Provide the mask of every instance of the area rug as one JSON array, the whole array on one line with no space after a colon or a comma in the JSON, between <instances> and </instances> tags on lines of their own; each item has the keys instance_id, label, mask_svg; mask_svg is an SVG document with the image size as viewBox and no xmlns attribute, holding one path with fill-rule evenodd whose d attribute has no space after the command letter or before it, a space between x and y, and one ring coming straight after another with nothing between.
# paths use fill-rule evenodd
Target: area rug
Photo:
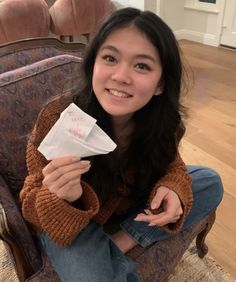
<instances>
[{"instance_id":1,"label":"area rug","mask_svg":"<svg viewBox=\"0 0 236 282\"><path fill-rule=\"evenodd\" d=\"M224 268L215 262L214 259L207 255L202 259L199 258L197 254L196 246L192 244L189 248L185 253L182 259L175 269L174 273L169 277L168 282L200 282L198 281L207 282L236 282L236 280L228 273L224 269Z\"/></svg>"},{"instance_id":2,"label":"area rug","mask_svg":"<svg viewBox=\"0 0 236 282\"><path fill-rule=\"evenodd\" d=\"M0 282L19 282L19 280L15 270L15 265L13 257L12 257L10 249L8 245L4 241L0 240Z\"/></svg>"},{"instance_id":3,"label":"area rug","mask_svg":"<svg viewBox=\"0 0 236 282\"><path fill-rule=\"evenodd\" d=\"M184 255L182 259L176 268L173 274L169 277L168 282L200 282L198 281L206 282L236 282L236 279L234 279L219 265L209 256L206 256L202 259L199 258L197 254L196 247L193 245L191 245ZM15 271L15 265L11 253L7 244L0 240L0 282L20 282ZM157 282L156 280L152 282Z\"/></svg>"}]
</instances>

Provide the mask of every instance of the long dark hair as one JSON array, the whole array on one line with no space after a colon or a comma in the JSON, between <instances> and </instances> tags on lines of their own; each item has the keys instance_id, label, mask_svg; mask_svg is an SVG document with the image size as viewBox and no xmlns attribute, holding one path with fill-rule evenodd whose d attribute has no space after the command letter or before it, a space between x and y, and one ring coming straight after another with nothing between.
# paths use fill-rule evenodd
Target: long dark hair
<instances>
[{"instance_id":1,"label":"long dark hair","mask_svg":"<svg viewBox=\"0 0 236 282\"><path fill-rule=\"evenodd\" d=\"M161 80L164 86L162 95L157 96L153 96L149 103L135 113L133 117L135 126L134 132L131 138L129 146L122 161L118 162L116 150L108 155L103 155L91 157L92 166L90 171L82 177L91 184L102 202L103 202L119 194L118 188L123 186L132 185L133 195L137 203L147 200L148 193L158 179L165 175L169 165L176 157L178 148L178 144L184 133L185 129L182 119L183 112L180 102L180 96L183 70L178 45L174 36L171 30L158 16L151 12L145 10L144 12L134 8L124 8L113 13L102 25L89 45L83 61L83 83L81 88L74 98L74 102L85 111L98 120L98 124L111 138L115 138L110 115L106 113L98 102L92 88L92 80L94 63L99 49L106 39L113 31L132 25L145 34L150 41L158 51L160 57L162 68L162 76ZM126 176L131 169L133 175L133 179L130 184Z\"/></svg>"}]
</instances>

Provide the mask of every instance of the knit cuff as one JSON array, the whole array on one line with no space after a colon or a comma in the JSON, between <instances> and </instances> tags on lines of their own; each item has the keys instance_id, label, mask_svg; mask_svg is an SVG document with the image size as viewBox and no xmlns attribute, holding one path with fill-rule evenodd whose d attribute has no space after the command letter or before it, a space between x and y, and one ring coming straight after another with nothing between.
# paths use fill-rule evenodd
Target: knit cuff
<instances>
[{"instance_id":1,"label":"knit cuff","mask_svg":"<svg viewBox=\"0 0 236 282\"><path fill-rule=\"evenodd\" d=\"M41 226L40 225L38 218L37 212L35 209L35 204L36 196L38 192L41 187L42 179L42 175L43 174L39 173L38 174L32 175L27 176L25 180L23 189L20 192L20 200L22 205L21 207L22 209L22 213L25 219L29 222L37 226Z\"/></svg>"},{"instance_id":2,"label":"knit cuff","mask_svg":"<svg viewBox=\"0 0 236 282\"><path fill-rule=\"evenodd\" d=\"M82 182L83 189L83 193L81 198L83 205L84 210L80 210L72 206L67 202L59 198L54 194L49 192L47 188L42 187L36 196L36 200L35 205L40 223L40 224L43 229L48 235L50 239L54 241L58 245L67 245L71 243L82 229L87 225L92 217L98 212L99 208L99 202L97 196L90 186Z\"/></svg>"},{"instance_id":3,"label":"knit cuff","mask_svg":"<svg viewBox=\"0 0 236 282\"><path fill-rule=\"evenodd\" d=\"M35 204L36 197L38 190L36 187L34 190L30 191L29 192L26 196L25 198L24 196L24 200L22 203L22 213L25 219L32 224L38 227L40 226L40 221L39 223L37 212L34 207L34 202Z\"/></svg>"}]
</instances>

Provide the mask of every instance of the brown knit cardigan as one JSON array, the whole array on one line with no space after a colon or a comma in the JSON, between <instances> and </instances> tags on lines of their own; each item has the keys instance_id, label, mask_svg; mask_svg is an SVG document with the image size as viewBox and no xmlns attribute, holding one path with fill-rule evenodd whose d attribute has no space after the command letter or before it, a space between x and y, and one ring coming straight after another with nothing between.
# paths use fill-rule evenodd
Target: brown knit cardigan
<instances>
[{"instance_id":1,"label":"brown knit cardigan","mask_svg":"<svg viewBox=\"0 0 236 282\"><path fill-rule=\"evenodd\" d=\"M60 116L60 114L68 105L70 101L66 101L58 99L51 102L41 111L27 146L27 154L26 158L28 171L28 175L25 180L23 188L20 193L20 197L22 204L22 210L24 218L31 223L37 232L44 230L53 241L58 245L69 245L93 218L98 224L104 224L111 216L122 204L122 198L118 197L100 206L98 198L93 189L87 183L82 182L83 195L80 199L80 208L75 207L66 201L59 198L42 185L43 176L42 169L49 163L37 149L39 145L48 132ZM156 191L159 186L165 186L177 193L181 201L184 212L179 220L174 224L170 224L164 227L165 231L178 232L181 228L185 218L191 208L192 202L191 178L188 173L184 163L178 154L176 159L170 165L166 175L159 180L150 192L149 203L155 195Z\"/></svg>"}]
</instances>

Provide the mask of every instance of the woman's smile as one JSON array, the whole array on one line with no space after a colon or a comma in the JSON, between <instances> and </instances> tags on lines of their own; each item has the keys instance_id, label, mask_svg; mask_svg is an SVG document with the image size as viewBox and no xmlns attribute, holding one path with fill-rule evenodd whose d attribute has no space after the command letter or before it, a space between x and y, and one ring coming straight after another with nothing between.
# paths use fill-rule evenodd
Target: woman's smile
<instances>
[{"instance_id":1,"label":"woman's smile","mask_svg":"<svg viewBox=\"0 0 236 282\"><path fill-rule=\"evenodd\" d=\"M114 89L107 89L108 93L113 96L116 97L120 98L124 98L128 99L126 98L130 98L133 96L128 93L127 92Z\"/></svg>"}]
</instances>

